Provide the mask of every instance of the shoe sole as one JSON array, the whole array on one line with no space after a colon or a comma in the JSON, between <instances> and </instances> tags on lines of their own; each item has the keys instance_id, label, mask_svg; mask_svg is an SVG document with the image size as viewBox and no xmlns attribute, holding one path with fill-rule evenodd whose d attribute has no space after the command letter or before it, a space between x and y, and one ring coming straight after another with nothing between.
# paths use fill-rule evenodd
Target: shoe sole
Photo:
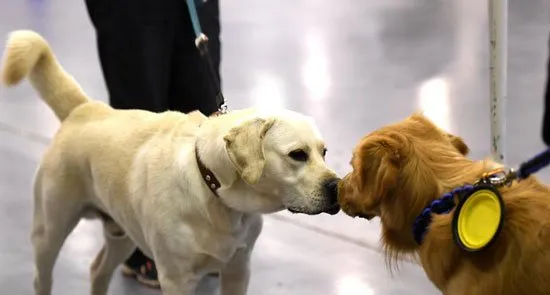
<instances>
[{"instance_id":1,"label":"shoe sole","mask_svg":"<svg viewBox=\"0 0 550 295\"><path fill-rule=\"evenodd\" d=\"M130 277L135 279L140 283L148 287L156 289L160 289L160 285L159 281L147 279L142 276L141 274L125 265L122 265L122 274L125 276Z\"/></svg>"}]
</instances>

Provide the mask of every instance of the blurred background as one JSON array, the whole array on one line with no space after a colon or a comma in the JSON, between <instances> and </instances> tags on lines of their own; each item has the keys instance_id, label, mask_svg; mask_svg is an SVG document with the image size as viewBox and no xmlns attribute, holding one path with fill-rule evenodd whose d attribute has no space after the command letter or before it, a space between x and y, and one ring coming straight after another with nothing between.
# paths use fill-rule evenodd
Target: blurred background
<instances>
[{"instance_id":1,"label":"blurred background","mask_svg":"<svg viewBox=\"0 0 550 295\"><path fill-rule=\"evenodd\" d=\"M350 170L349 162L353 146L365 134L383 125L403 118L421 109L441 127L463 137L472 150L474 159L490 156L488 4L480 0L345 0L331 1L309 0L221 0L223 90L231 108L288 108L313 116L328 143L328 162L341 176ZM439 294L416 265L406 262L392 277L386 270L378 245L379 222L352 219L342 214L333 217L325 215L310 217L282 212L265 217L265 226L254 253L249 294L273 295L277 294L376 295L404 294L417 295ZM27 83L12 89L0 90L0 294L32 294L32 249L29 237L32 204L31 191L32 177L42 153L58 126L58 121ZM508 165L516 165L544 148L540 137L543 100L543 86L550 28L550 2L546 0L523 0L509 2L508 86L506 144ZM32 29L43 35L48 41L62 64L94 99L107 101L108 97L99 62L94 32L83 0L0 0L0 39L15 29ZM54 294L87 294L89 290L89 265L103 243L99 223L82 221L66 242L54 273ZM122 277L117 271L109 294L161 294ZM217 278L206 278L198 294L209 294L217 289ZM539 174L546 181L550 180L550 169Z\"/></svg>"}]
</instances>

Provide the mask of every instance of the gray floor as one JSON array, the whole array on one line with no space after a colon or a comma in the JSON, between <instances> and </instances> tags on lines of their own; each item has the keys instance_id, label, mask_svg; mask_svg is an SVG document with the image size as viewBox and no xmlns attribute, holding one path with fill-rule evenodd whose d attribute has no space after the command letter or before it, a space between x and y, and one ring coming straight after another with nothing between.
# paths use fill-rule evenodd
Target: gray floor
<instances>
[{"instance_id":1,"label":"gray floor","mask_svg":"<svg viewBox=\"0 0 550 295\"><path fill-rule=\"evenodd\" d=\"M363 134L384 124L400 119L418 109L423 109L441 126L464 137L472 148L474 157L481 158L489 154L487 4L479 0L352 0L322 1L318 0L236 1L222 0L224 52L223 70L225 94L233 108L253 106L264 107L288 107L314 116L329 144L328 162L341 174L347 172L351 148ZM253 259L250 294L336 294L341 295L438 294L417 266L407 263L392 277L386 271L378 247L379 223L350 219L343 215L314 217L294 216L284 212L266 217L266 225ZM32 294L31 276L33 268L28 234L31 214L31 180L37 161L58 124L53 115L26 84L15 89L1 89L0 102L0 277L0 294ZM515 165L543 148L539 138L545 58L550 27L550 2L546 0L510 1L509 70L507 124L508 164ZM0 0L0 37L12 30L26 28L37 30L49 40L63 64L94 98L105 100L106 95L95 48L94 35L82 1L42 0ZM66 243L55 272L55 294L88 294L88 266L101 243L98 224L82 222ZM159 294L116 275L110 294ZM215 279L202 284L200 294L208 294L217 288ZM550 180L550 170L541 173L543 179Z\"/></svg>"}]
</instances>

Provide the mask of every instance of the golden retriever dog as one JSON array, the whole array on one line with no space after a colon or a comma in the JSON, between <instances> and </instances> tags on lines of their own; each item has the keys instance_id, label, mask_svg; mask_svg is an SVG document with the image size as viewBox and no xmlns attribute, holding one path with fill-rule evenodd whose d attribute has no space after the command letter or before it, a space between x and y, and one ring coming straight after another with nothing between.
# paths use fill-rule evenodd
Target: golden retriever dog
<instances>
[{"instance_id":1,"label":"golden retriever dog","mask_svg":"<svg viewBox=\"0 0 550 295\"><path fill-rule=\"evenodd\" d=\"M474 183L487 173L500 166L490 160L476 161L466 158L469 149L462 139L441 130L421 114L415 114L405 120L379 129L364 137L355 148L351 163L353 170L339 184L339 202L343 211L350 216L367 218L380 217L382 226L381 241L389 267L394 266L398 259L407 257L419 260L428 277L444 295L537 295L550 294L550 189L532 176L499 189L505 205L504 223L496 240L481 252L467 252L454 243L451 223L454 210L446 214L432 214L432 220L421 244L417 243L412 232L414 221L431 202L458 187Z\"/></svg>"},{"instance_id":2,"label":"golden retriever dog","mask_svg":"<svg viewBox=\"0 0 550 295\"><path fill-rule=\"evenodd\" d=\"M325 144L311 118L289 111L263 113L253 109L234 111L220 116L208 118L198 112L187 114L176 112L155 113L139 110L116 110L105 104L88 98L74 79L62 68L44 39L33 31L15 31L8 39L2 66L2 79L6 85L15 85L28 75L30 82L62 123L39 165L35 178L32 238L35 254L35 273L34 286L36 295L51 295L53 267L63 242L82 218L98 218L103 222L105 243L91 266L91 295L105 295L114 270L137 246L156 261L163 295L194 295L197 283L208 272L221 272L221 295L246 295L250 273L250 256L262 228L261 215L285 209L304 214L337 213L337 175L325 163Z\"/></svg>"}]
</instances>

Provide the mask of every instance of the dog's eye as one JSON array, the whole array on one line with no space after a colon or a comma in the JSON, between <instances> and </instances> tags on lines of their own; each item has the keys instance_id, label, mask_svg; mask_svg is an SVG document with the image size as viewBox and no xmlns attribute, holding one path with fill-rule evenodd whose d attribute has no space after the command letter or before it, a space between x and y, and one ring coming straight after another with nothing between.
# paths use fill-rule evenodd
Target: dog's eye
<instances>
[{"instance_id":1,"label":"dog's eye","mask_svg":"<svg viewBox=\"0 0 550 295\"><path fill-rule=\"evenodd\" d=\"M291 152L287 155L291 158L296 161L302 162L306 162L308 159L308 155L305 151L301 150L296 150Z\"/></svg>"},{"instance_id":2,"label":"dog's eye","mask_svg":"<svg viewBox=\"0 0 550 295\"><path fill-rule=\"evenodd\" d=\"M325 157L327 153L327 149L325 148L324 148L322 153L323 159Z\"/></svg>"}]
</instances>

